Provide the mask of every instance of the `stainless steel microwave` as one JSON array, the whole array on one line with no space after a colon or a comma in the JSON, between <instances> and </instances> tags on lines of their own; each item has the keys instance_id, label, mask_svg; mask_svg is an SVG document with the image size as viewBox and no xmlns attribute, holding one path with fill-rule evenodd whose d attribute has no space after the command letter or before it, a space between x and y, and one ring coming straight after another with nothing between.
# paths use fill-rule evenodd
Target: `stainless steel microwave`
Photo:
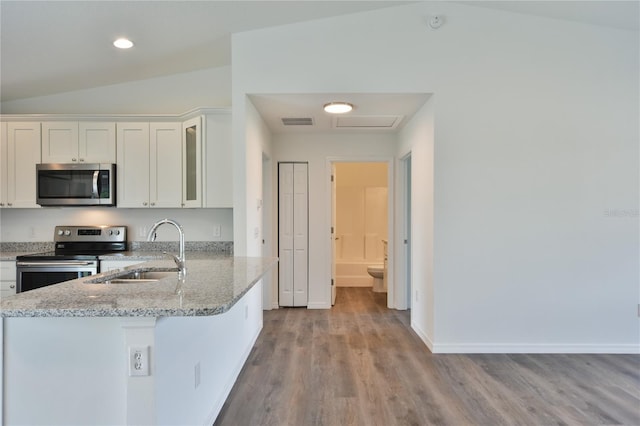
<instances>
[{"instance_id":1,"label":"stainless steel microwave","mask_svg":"<svg viewBox=\"0 0 640 426\"><path fill-rule=\"evenodd\" d=\"M92 163L80 164L36 164L37 203L42 206L116 206L116 165Z\"/></svg>"}]
</instances>

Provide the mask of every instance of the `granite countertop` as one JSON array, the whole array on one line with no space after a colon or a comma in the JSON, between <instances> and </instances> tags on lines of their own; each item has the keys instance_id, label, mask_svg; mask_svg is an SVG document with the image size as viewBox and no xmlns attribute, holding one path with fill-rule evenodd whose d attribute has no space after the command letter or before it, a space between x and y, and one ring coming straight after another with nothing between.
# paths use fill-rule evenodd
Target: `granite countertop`
<instances>
[{"instance_id":1,"label":"granite countertop","mask_svg":"<svg viewBox=\"0 0 640 426\"><path fill-rule=\"evenodd\" d=\"M170 259L155 260L145 263L61 283L2 298L0 302L0 316L5 317L155 317L178 316L210 316L226 312L268 271L277 263L277 258L233 257L203 252L186 254L187 276L181 284L176 275L164 278L156 282L122 283L90 283L94 281L115 276L121 271L176 270L176 264ZM157 258L161 252L152 254Z\"/></svg>"},{"instance_id":2,"label":"granite countertop","mask_svg":"<svg viewBox=\"0 0 640 426\"><path fill-rule=\"evenodd\" d=\"M102 260L149 260L158 259L163 257L162 252L165 251L172 253L178 253L178 242L160 242L128 241L129 250L124 252L102 255L98 256ZM0 242L0 261L15 261L18 256L39 253L44 253L54 251L54 242ZM187 252L203 252L229 256L233 255L233 241L187 241L185 247Z\"/></svg>"}]
</instances>

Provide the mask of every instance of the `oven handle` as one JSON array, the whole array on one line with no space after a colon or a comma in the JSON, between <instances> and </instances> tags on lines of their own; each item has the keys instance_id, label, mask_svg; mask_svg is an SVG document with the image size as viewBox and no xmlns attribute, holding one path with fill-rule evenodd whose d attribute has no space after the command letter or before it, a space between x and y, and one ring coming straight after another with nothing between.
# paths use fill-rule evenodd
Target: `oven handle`
<instances>
[{"instance_id":1,"label":"oven handle","mask_svg":"<svg viewBox=\"0 0 640 426\"><path fill-rule=\"evenodd\" d=\"M16 266L40 267L46 267L53 266L51 267L64 266L85 266L94 265L96 261L70 262L29 262L17 261Z\"/></svg>"}]
</instances>

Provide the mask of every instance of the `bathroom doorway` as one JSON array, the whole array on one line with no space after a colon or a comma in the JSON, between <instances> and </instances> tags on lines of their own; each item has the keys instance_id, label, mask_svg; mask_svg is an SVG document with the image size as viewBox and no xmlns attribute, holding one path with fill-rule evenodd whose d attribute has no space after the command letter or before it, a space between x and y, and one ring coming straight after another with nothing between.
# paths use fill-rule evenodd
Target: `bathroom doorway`
<instances>
[{"instance_id":1,"label":"bathroom doorway","mask_svg":"<svg viewBox=\"0 0 640 426\"><path fill-rule=\"evenodd\" d=\"M387 262L389 250L390 230L390 167L387 161L336 161L331 163L332 177L331 186L332 216L332 306L341 288L350 287L364 288L373 293L375 297L384 307L388 306L389 276Z\"/></svg>"}]
</instances>

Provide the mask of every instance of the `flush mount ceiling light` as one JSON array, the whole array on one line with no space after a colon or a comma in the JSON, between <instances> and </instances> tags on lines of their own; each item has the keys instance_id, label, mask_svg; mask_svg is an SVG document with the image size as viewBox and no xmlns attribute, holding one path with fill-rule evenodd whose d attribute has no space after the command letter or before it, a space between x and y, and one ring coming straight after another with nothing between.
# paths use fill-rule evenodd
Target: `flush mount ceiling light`
<instances>
[{"instance_id":1,"label":"flush mount ceiling light","mask_svg":"<svg viewBox=\"0 0 640 426\"><path fill-rule=\"evenodd\" d=\"M118 48L123 49L128 49L132 47L133 46L133 42L125 38L119 38L113 42L113 45Z\"/></svg>"},{"instance_id":2,"label":"flush mount ceiling light","mask_svg":"<svg viewBox=\"0 0 640 426\"><path fill-rule=\"evenodd\" d=\"M324 105L323 107L326 112L334 114L340 114L349 112L353 109L353 105L349 103L345 102L331 102Z\"/></svg>"}]
</instances>

